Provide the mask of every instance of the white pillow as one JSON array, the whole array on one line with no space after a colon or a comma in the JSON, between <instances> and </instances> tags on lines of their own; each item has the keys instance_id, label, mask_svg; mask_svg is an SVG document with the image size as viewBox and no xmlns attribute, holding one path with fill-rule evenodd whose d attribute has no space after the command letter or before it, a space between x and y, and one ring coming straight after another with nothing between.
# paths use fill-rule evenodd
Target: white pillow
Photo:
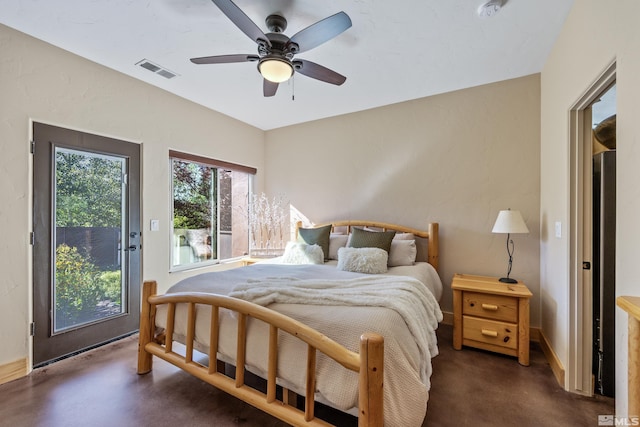
<instances>
[{"instance_id":1,"label":"white pillow","mask_svg":"<svg viewBox=\"0 0 640 427\"><path fill-rule=\"evenodd\" d=\"M415 237L413 233L396 233L394 237L395 240L414 240L415 242Z\"/></svg>"},{"instance_id":2,"label":"white pillow","mask_svg":"<svg viewBox=\"0 0 640 427\"><path fill-rule=\"evenodd\" d=\"M289 264L324 264L324 254L322 248L316 244L312 245L291 241L287 243L282 259L282 263Z\"/></svg>"},{"instance_id":3,"label":"white pillow","mask_svg":"<svg viewBox=\"0 0 640 427\"><path fill-rule=\"evenodd\" d=\"M384 250L379 248L360 248L342 247L338 249L338 258L337 269L339 270L372 274L378 274L387 272L388 253Z\"/></svg>"},{"instance_id":4,"label":"white pillow","mask_svg":"<svg viewBox=\"0 0 640 427\"><path fill-rule=\"evenodd\" d=\"M335 234L333 232L330 236L329 249L329 255L328 259L334 260L338 259L338 251L340 247L346 247L349 236L342 234Z\"/></svg>"},{"instance_id":5,"label":"white pillow","mask_svg":"<svg viewBox=\"0 0 640 427\"><path fill-rule=\"evenodd\" d=\"M396 239L392 240L388 258L388 267L401 266L407 266L414 265L417 254L417 249L415 240L409 240Z\"/></svg>"}]
</instances>

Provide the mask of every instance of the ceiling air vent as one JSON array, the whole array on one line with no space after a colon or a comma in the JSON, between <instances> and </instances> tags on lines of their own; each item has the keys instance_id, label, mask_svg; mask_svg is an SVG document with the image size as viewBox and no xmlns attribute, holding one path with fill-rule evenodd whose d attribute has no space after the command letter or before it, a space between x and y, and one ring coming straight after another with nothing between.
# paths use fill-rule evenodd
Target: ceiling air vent
<instances>
[{"instance_id":1,"label":"ceiling air vent","mask_svg":"<svg viewBox=\"0 0 640 427\"><path fill-rule=\"evenodd\" d=\"M152 72L168 79L175 78L177 74L146 59L144 59L135 64Z\"/></svg>"}]
</instances>

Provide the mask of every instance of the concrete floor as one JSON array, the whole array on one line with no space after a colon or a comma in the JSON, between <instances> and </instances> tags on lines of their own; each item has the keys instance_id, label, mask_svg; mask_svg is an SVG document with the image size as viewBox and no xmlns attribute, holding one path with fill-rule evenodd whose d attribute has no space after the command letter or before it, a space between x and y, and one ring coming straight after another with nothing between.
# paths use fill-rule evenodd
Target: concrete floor
<instances>
[{"instance_id":1,"label":"concrete floor","mask_svg":"<svg viewBox=\"0 0 640 427\"><path fill-rule=\"evenodd\" d=\"M0 386L0 426L92 427L165 426L187 427L196 426L285 426L285 424L224 393L160 360L155 360L153 372L142 376L136 375L137 334L119 341L36 370L31 375ZM598 416L615 414L614 400L600 397L588 398L568 393L559 387L539 347L533 343L530 367L519 366L517 359L472 349L452 350L451 326L441 325L438 331L440 355L433 359L434 369L431 394L424 426L516 426L547 427L598 426ZM335 424L342 426L356 425L353 418L329 414ZM161 392L171 388L171 393Z\"/></svg>"},{"instance_id":2,"label":"concrete floor","mask_svg":"<svg viewBox=\"0 0 640 427\"><path fill-rule=\"evenodd\" d=\"M441 325L438 332L440 355L433 359L432 389L424 426L434 427L443 426L488 426L551 427L598 426L598 415L615 415L615 400L604 396L586 397L564 391L558 384L544 355L537 343L531 343L530 366L526 367L519 365L516 358L464 347L460 352L453 349L452 326Z\"/></svg>"}]
</instances>

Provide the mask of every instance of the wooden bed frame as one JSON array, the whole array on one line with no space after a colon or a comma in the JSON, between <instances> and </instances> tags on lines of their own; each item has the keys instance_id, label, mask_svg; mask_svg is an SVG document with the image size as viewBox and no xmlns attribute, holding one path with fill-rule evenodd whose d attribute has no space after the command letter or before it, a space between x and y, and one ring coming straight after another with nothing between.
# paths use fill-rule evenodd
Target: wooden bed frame
<instances>
[{"instance_id":1,"label":"wooden bed frame","mask_svg":"<svg viewBox=\"0 0 640 427\"><path fill-rule=\"evenodd\" d=\"M383 426L383 385L384 341L381 335L365 332L360 339L360 354L352 352L324 335L296 320L264 307L242 300L221 295L194 292L157 295L157 282L145 281L143 286L138 355L138 374L146 374L152 370L152 357L156 356L172 364L206 382L294 426L328 426L332 425L314 416L316 361L317 350L359 375L358 426ZM307 343L307 364L304 411L297 408L295 394L284 388L281 401L276 399L276 386L279 331L284 331ZM268 353L267 391L263 393L245 383L246 337L247 321L249 317L260 320L270 325ZM225 375L224 363L217 358L220 308L228 309L237 313L238 326L235 379ZM428 239L428 261L437 271L438 265L438 223L430 223L427 231L386 223L367 221L338 221L331 223L334 227L364 227L408 233ZM208 365L204 365L194 360L194 348L196 316L196 304L211 305L211 329ZM184 356L173 350L176 304L188 304L186 348ZM168 306L166 329L160 333L156 332L155 320L157 305Z\"/></svg>"}]
</instances>

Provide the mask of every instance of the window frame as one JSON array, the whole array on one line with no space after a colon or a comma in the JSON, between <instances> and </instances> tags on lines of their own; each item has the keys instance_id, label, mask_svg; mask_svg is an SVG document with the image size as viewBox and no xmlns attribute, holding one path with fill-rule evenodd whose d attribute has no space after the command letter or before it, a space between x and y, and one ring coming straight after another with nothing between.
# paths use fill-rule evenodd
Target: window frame
<instances>
[{"instance_id":1,"label":"window frame","mask_svg":"<svg viewBox=\"0 0 640 427\"><path fill-rule=\"evenodd\" d=\"M194 263L174 265L175 236L174 231L174 186L173 182L174 178L174 160L196 163L203 166L210 167L216 170L216 188L215 192L216 214L217 219L216 224L215 236L218 246L220 242L220 183L220 170L228 170L234 172L246 173L248 176L248 199L252 193L253 179L258 170L255 168L197 155L173 150L169 150L170 186L170 225L169 229L170 247L170 272L186 271L201 268L208 267L222 263L233 261L242 256L220 259L219 255L220 249L216 251L217 258ZM247 238L247 251L249 247L249 238ZM247 215L247 226L249 220Z\"/></svg>"}]
</instances>

